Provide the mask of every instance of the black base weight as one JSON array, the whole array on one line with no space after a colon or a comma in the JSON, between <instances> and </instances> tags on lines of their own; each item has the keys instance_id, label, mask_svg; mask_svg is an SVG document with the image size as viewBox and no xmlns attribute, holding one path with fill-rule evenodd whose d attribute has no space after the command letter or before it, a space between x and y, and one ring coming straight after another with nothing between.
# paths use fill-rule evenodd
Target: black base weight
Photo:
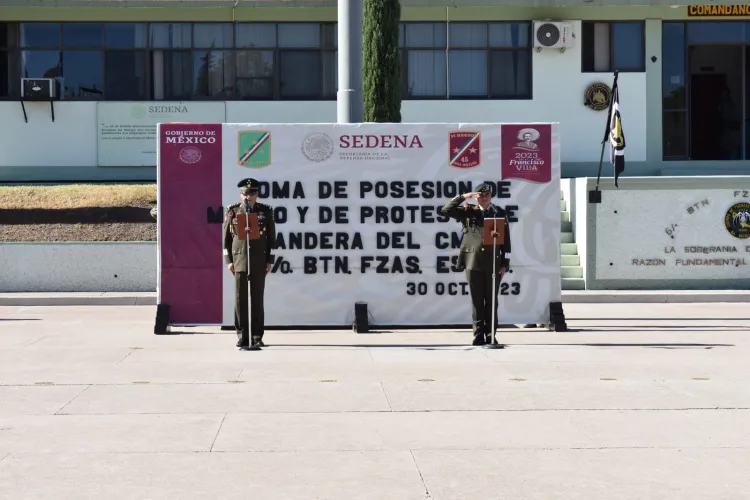
<instances>
[{"instance_id":1,"label":"black base weight","mask_svg":"<svg viewBox=\"0 0 750 500\"><path fill-rule=\"evenodd\" d=\"M169 329L169 304L158 304L156 314L154 329L154 334L159 335L167 334Z\"/></svg>"},{"instance_id":2,"label":"black base weight","mask_svg":"<svg viewBox=\"0 0 750 500\"><path fill-rule=\"evenodd\" d=\"M549 306L550 314L550 329L555 331L562 332L568 331L566 320L563 309L562 302L551 302Z\"/></svg>"},{"instance_id":3,"label":"black base weight","mask_svg":"<svg viewBox=\"0 0 750 500\"><path fill-rule=\"evenodd\" d=\"M596 204L600 204L602 201L602 192L598 190L593 190L588 192L589 199L589 203Z\"/></svg>"}]
</instances>

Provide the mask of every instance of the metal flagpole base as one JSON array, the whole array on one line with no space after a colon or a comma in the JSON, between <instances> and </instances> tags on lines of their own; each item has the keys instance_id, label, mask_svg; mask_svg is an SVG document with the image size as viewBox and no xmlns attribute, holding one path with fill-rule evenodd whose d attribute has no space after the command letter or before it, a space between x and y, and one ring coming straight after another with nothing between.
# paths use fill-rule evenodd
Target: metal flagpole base
<instances>
[{"instance_id":1,"label":"metal flagpole base","mask_svg":"<svg viewBox=\"0 0 750 500\"><path fill-rule=\"evenodd\" d=\"M251 294L250 271L250 260L249 237L249 212L247 211L248 205L246 205L246 215L245 219L246 223L246 230L245 235L246 239L247 265L247 300L248 322L248 328L251 327L250 321L251 315ZM240 346L239 350L244 351L260 351L261 349L259 345L253 345L252 331L248 331L248 338L249 346Z\"/></svg>"},{"instance_id":2,"label":"metal flagpole base","mask_svg":"<svg viewBox=\"0 0 750 500\"><path fill-rule=\"evenodd\" d=\"M488 344L482 347L489 349L504 349L506 345L502 344Z\"/></svg>"},{"instance_id":3,"label":"metal flagpole base","mask_svg":"<svg viewBox=\"0 0 750 500\"><path fill-rule=\"evenodd\" d=\"M496 325L497 321L495 315L497 304L496 302L497 296L495 289L497 276L496 261L497 263L496 240L497 236L496 232L497 218L494 218L493 229L495 233L493 236L493 268L492 291L492 333L490 343L482 346L487 349L504 349L506 345L500 344L495 344L496 340Z\"/></svg>"}]
</instances>

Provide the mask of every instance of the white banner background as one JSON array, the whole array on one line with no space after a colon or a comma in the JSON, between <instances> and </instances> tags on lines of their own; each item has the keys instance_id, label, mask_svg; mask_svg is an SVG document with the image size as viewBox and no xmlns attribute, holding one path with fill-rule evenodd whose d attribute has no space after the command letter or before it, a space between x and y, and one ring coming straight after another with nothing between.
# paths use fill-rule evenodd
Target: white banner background
<instances>
[{"instance_id":1,"label":"white banner background","mask_svg":"<svg viewBox=\"0 0 750 500\"><path fill-rule=\"evenodd\" d=\"M417 186L418 197L377 196L373 191L361 194L362 183L392 182L471 182L472 188L484 181L501 182L501 124L223 124L223 162L222 181L224 206L239 201L238 181L249 176L263 183L289 183L290 196L300 184L304 190L305 198L279 198L262 188L260 201L287 212L287 221L277 223L277 234L282 234L288 248L276 248L273 254L289 263L291 272L284 274L285 263L266 278L265 315L266 325L351 325L354 319L354 302L367 302L371 325L421 325L468 324L471 320L470 297L464 271L454 272L450 261L458 255L458 248L437 249L436 233L460 234L460 225L457 221L437 222L441 209L454 192L429 197ZM506 198L494 197L492 202L500 206L519 206L514 214L518 221L510 223L512 243L511 273L504 276L497 315L501 324L549 323L549 302L561 301L560 252L560 145L558 124L552 124L551 182L538 183L515 179L508 180ZM481 131L481 164L472 168L456 168L449 165L449 132L460 130ZM270 131L270 165L253 168L240 166L238 136L242 131L261 130ZM353 149L340 147L342 135L407 136L407 145L417 136L422 147ZM329 232L334 249L289 249L289 233L320 233ZM404 223L378 221L374 215L362 220L362 210L389 211L403 207L422 207L413 221L407 210ZM411 241L421 248L376 248L377 232L390 234L396 231L411 235ZM348 259L348 273L335 274L334 262L330 262L327 274L318 259L316 274L305 274L305 257L326 257ZM224 277L224 325L233 325L234 277L226 270ZM320 222L320 207L346 207L347 223L341 224ZM319 198L319 183L346 183L346 198ZM305 143L310 133L323 133L330 139L333 147L327 160L320 156L328 145L326 139ZM350 247L336 248L336 233L346 234ZM437 258L445 256L447 273L437 273ZM418 271L410 274L407 258L418 258ZM356 232L360 234L363 249L350 248ZM387 259L387 273L376 273L381 258ZM399 258L405 272L391 272ZM362 257L372 257L369 267L362 268ZM307 208L304 224L300 219L299 208ZM317 161L308 160L307 156L318 154ZM450 237L440 242L450 244Z\"/></svg>"}]
</instances>

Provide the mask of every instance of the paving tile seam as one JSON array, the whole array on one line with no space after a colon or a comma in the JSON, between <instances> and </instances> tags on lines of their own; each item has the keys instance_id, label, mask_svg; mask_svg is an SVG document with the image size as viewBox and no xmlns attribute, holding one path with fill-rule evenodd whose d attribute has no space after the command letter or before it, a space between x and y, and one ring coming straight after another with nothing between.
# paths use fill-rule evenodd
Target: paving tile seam
<instances>
[{"instance_id":1,"label":"paving tile seam","mask_svg":"<svg viewBox=\"0 0 750 500\"><path fill-rule=\"evenodd\" d=\"M590 441L594 443L598 446L602 446L602 443L600 442L590 433L583 427L577 423L570 416L575 414L573 413L562 414L563 420L568 423L571 427L575 429L583 435L587 437Z\"/></svg>"},{"instance_id":2,"label":"paving tile seam","mask_svg":"<svg viewBox=\"0 0 750 500\"><path fill-rule=\"evenodd\" d=\"M184 416L189 415L193 416L204 415L289 415L325 415L348 414L413 414L436 413L528 413L537 412L542 413L571 412L671 412L694 411L749 411L750 407L713 407L659 408L570 408L516 409L451 409L429 410L354 410L332 411L297 411L223 412L142 412L90 413L74 413L58 412L54 414L42 413L20 414L15 416L39 415L54 416L113 416L136 415L179 415Z\"/></svg>"},{"instance_id":3,"label":"paving tile seam","mask_svg":"<svg viewBox=\"0 0 750 500\"><path fill-rule=\"evenodd\" d=\"M127 358L135 352L139 348L133 348L131 347L129 352L121 359L115 363L115 365L119 365L123 363Z\"/></svg>"},{"instance_id":4,"label":"paving tile seam","mask_svg":"<svg viewBox=\"0 0 750 500\"><path fill-rule=\"evenodd\" d=\"M414 452L455 451L573 451L634 450L733 450L750 449L750 446L694 446L690 445L682 446L611 446L593 445L588 447L582 446L535 447L517 446L477 447L468 448L448 446L444 447L392 448L394 447L374 448L313 448L302 450L257 449L253 450L217 450L209 452L205 451L196 451L191 453L221 453L228 454L251 453L322 453L333 452L337 453L346 452L381 452L404 451ZM114 452L118 453L135 453L133 452Z\"/></svg>"},{"instance_id":5,"label":"paving tile seam","mask_svg":"<svg viewBox=\"0 0 750 500\"><path fill-rule=\"evenodd\" d=\"M85 387L80 391L69 401L59 409L54 413L56 414L61 414L65 408L78 398L80 396L92 386L88 385Z\"/></svg>"},{"instance_id":6,"label":"paving tile seam","mask_svg":"<svg viewBox=\"0 0 750 500\"><path fill-rule=\"evenodd\" d=\"M429 499L432 498L425 480L415 457L412 449L408 449L409 452L415 467L418 474L423 487L424 488L425 498Z\"/></svg>"},{"instance_id":7,"label":"paving tile seam","mask_svg":"<svg viewBox=\"0 0 750 500\"><path fill-rule=\"evenodd\" d=\"M682 451L689 450L693 451L718 450L737 450L750 449L749 446L645 446L623 447L619 446L607 447L496 447L462 448L458 447L392 448L354 448L332 449L323 448L317 449L293 450L280 450L276 449L260 450L220 450L216 451L200 450L170 451L99 451L27 452L18 452L8 453L0 462L10 457L41 456L63 456L146 455L223 455L276 454L296 455L342 453L352 454L394 452L477 452L540 452L573 451L589 452L621 450L675 450Z\"/></svg>"},{"instance_id":8,"label":"paving tile seam","mask_svg":"<svg viewBox=\"0 0 750 500\"><path fill-rule=\"evenodd\" d=\"M51 381L39 381L31 383L6 383L0 382L0 387L66 387L87 386L106 387L142 385L157 386L183 386L188 385L203 386L215 386L231 384L245 384L265 386L269 383L290 385L320 383L361 384L390 383L394 380L328 379L279 379L259 381L250 379L239 379L239 374L237 379L211 382L177 382L173 381L163 382L154 382L142 380L135 380L128 382L99 383L93 382L58 383ZM589 379L570 379L569 383L594 382L622 382L626 383L639 382L652 382L666 389L673 390L670 384L691 381L696 382L743 383L747 381L741 379L731 380L717 379L710 377L695 377L668 379L640 379L605 377L593 377ZM561 384L560 380L556 378L542 379L529 379L521 377L512 377L505 381L496 381L492 383L504 382L509 386L521 382L528 382L532 385L537 384ZM405 381L443 384L442 383L463 383L468 379L454 379L440 380L423 378ZM485 378L467 380L471 381L487 382Z\"/></svg>"},{"instance_id":9,"label":"paving tile seam","mask_svg":"<svg viewBox=\"0 0 750 500\"><path fill-rule=\"evenodd\" d=\"M227 413L223 413L222 419L219 425L216 433L213 440L210 448L209 451L213 451L213 449L220 433L227 415Z\"/></svg>"},{"instance_id":10,"label":"paving tile seam","mask_svg":"<svg viewBox=\"0 0 750 500\"><path fill-rule=\"evenodd\" d=\"M384 396L388 405L390 411L393 411L393 407L384 385L382 381L381 380L379 384L382 390Z\"/></svg>"}]
</instances>

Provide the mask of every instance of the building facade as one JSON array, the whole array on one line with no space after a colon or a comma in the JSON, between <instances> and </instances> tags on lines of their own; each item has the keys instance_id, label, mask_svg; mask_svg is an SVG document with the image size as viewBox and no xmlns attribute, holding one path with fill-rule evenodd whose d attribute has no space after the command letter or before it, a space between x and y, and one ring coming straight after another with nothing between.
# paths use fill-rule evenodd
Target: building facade
<instances>
[{"instance_id":1,"label":"building facade","mask_svg":"<svg viewBox=\"0 0 750 500\"><path fill-rule=\"evenodd\" d=\"M591 97L594 84L612 85L614 69L619 72L620 106L627 143L625 176L750 175L750 5L692 6L675 0L634 2L573 0L499 1L487 7L477 0L425 6L406 0L402 3L401 44L403 79L403 122L519 122L554 121L561 122L563 177L596 177L608 113ZM102 1L76 3L12 0L0 8L0 182L126 180L155 180L155 141L151 141L147 119L176 121L273 122L335 122L337 81L336 2L321 3L192 1L176 3L154 0L117 8ZM574 37L567 50L534 49L534 20L569 21ZM58 95L52 103L22 100L22 78L54 78ZM603 176L613 175L605 154Z\"/></svg>"}]
</instances>

